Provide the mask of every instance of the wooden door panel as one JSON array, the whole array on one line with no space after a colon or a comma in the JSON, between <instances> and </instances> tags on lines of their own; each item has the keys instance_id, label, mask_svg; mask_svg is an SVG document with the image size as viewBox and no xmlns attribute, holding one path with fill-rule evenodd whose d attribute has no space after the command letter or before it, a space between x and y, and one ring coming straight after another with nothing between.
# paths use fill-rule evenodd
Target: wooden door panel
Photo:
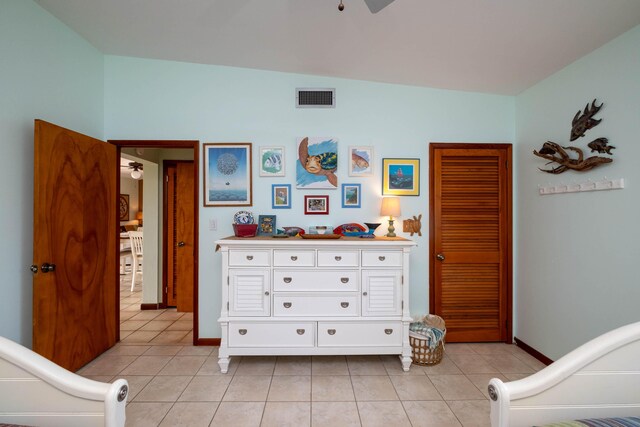
<instances>
[{"instance_id":1,"label":"wooden door panel","mask_svg":"<svg viewBox=\"0 0 640 427\"><path fill-rule=\"evenodd\" d=\"M176 202L175 198L176 190L176 170L175 165L168 166L165 162L165 169L166 185L165 189L167 202L165 223L167 240L166 239L167 255L166 265L167 283L167 298L166 305L174 308L177 304L176 269L176 262L175 251L177 250L176 243Z\"/></svg>"},{"instance_id":2,"label":"wooden door panel","mask_svg":"<svg viewBox=\"0 0 640 427\"><path fill-rule=\"evenodd\" d=\"M116 149L112 145L37 119L35 123L34 178L34 237L33 260L37 266L46 263L55 264L55 271L48 273L39 272L33 275L33 350L71 371L76 370L115 344L117 334L116 237Z\"/></svg>"},{"instance_id":3,"label":"wooden door panel","mask_svg":"<svg viewBox=\"0 0 640 427\"><path fill-rule=\"evenodd\" d=\"M194 209L195 209L193 196L194 192L194 166L193 162L180 162L177 164L176 175L177 184L176 189L176 239L179 243L183 242L185 246L176 246L176 265L177 311L193 312L194 268Z\"/></svg>"}]
</instances>

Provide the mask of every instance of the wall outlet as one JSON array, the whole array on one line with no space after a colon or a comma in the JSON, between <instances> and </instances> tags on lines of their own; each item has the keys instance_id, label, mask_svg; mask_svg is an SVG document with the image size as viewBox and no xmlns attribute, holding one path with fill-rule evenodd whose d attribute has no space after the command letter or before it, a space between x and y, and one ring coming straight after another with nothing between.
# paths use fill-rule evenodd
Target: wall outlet
<instances>
[{"instance_id":1,"label":"wall outlet","mask_svg":"<svg viewBox=\"0 0 640 427\"><path fill-rule=\"evenodd\" d=\"M217 231L217 219L209 219L209 230L212 231Z\"/></svg>"}]
</instances>

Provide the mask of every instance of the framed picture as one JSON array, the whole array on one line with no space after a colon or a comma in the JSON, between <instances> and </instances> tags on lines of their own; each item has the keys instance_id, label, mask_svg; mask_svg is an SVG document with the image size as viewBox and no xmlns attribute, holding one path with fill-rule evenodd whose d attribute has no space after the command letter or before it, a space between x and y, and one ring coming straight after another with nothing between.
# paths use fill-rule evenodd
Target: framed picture
<instances>
[{"instance_id":1,"label":"framed picture","mask_svg":"<svg viewBox=\"0 0 640 427\"><path fill-rule=\"evenodd\" d=\"M316 214L318 215L329 214L329 195L310 195L304 196L305 208L305 214L308 215Z\"/></svg>"},{"instance_id":2,"label":"framed picture","mask_svg":"<svg viewBox=\"0 0 640 427\"><path fill-rule=\"evenodd\" d=\"M285 177L285 147L260 147L260 170L259 175L265 177Z\"/></svg>"},{"instance_id":3,"label":"framed picture","mask_svg":"<svg viewBox=\"0 0 640 427\"><path fill-rule=\"evenodd\" d=\"M273 235L276 230L276 215L259 215L258 228L258 235Z\"/></svg>"},{"instance_id":4,"label":"framed picture","mask_svg":"<svg viewBox=\"0 0 640 427\"><path fill-rule=\"evenodd\" d=\"M252 158L252 143L206 143L204 147L204 207L234 206L252 206L252 174L251 170Z\"/></svg>"},{"instance_id":5,"label":"framed picture","mask_svg":"<svg viewBox=\"0 0 640 427\"><path fill-rule=\"evenodd\" d=\"M361 208L361 184L342 184L342 208Z\"/></svg>"},{"instance_id":6,"label":"framed picture","mask_svg":"<svg viewBox=\"0 0 640 427\"><path fill-rule=\"evenodd\" d=\"M127 194L120 194L119 197L119 220L122 221L129 221L129 195Z\"/></svg>"},{"instance_id":7,"label":"framed picture","mask_svg":"<svg viewBox=\"0 0 640 427\"><path fill-rule=\"evenodd\" d=\"M420 159L385 158L383 161L383 176L382 195L412 196L419 196L420 172Z\"/></svg>"},{"instance_id":8,"label":"framed picture","mask_svg":"<svg viewBox=\"0 0 640 427\"><path fill-rule=\"evenodd\" d=\"M272 184L272 196L271 194L272 202L272 209L291 209L291 184Z\"/></svg>"},{"instance_id":9,"label":"framed picture","mask_svg":"<svg viewBox=\"0 0 640 427\"><path fill-rule=\"evenodd\" d=\"M300 189L312 189L316 188L327 189L336 189L338 186L338 180L335 173L338 165L338 140L333 138L305 137L299 139L297 143L298 153L298 158L296 162L296 187Z\"/></svg>"},{"instance_id":10,"label":"framed picture","mask_svg":"<svg viewBox=\"0 0 640 427\"><path fill-rule=\"evenodd\" d=\"M373 176L373 156L374 150L372 146L350 146L349 149L350 161L349 172L349 176L356 177L364 177Z\"/></svg>"}]
</instances>

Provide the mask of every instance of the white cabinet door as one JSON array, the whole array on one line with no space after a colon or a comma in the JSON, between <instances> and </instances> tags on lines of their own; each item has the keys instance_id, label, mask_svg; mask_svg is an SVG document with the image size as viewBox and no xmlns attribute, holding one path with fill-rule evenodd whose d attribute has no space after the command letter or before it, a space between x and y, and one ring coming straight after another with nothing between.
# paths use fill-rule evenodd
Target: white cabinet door
<instances>
[{"instance_id":1,"label":"white cabinet door","mask_svg":"<svg viewBox=\"0 0 640 427\"><path fill-rule=\"evenodd\" d=\"M401 315L402 293L402 270L362 270L362 316L390 316Z\"/></svg>"},{"instance_id":2,"label":"white cabinet door","mask_svg":"<svg viewBox=\"0 0 640 427\"><path fill-rule=\"evenodd\" d=\"M229 269L229 316L270 316L270 275L268 269Z\"/></svg>"}]
</instances>

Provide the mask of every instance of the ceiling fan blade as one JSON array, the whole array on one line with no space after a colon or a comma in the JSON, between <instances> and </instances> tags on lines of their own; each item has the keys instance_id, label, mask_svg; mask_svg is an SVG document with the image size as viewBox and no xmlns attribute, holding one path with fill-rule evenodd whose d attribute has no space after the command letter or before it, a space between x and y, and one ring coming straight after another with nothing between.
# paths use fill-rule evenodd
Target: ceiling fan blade
<instances>
[{"instance_id":1,"label":"ceiling fan blade","mask_svg":"<svg viewBox=\"0 0 640 427\"><path fill-rule=\"evenodd\" d=\"M395 0L364 0L371 12L375 14L393 2Z\"/></svg>"}]
</instances>

